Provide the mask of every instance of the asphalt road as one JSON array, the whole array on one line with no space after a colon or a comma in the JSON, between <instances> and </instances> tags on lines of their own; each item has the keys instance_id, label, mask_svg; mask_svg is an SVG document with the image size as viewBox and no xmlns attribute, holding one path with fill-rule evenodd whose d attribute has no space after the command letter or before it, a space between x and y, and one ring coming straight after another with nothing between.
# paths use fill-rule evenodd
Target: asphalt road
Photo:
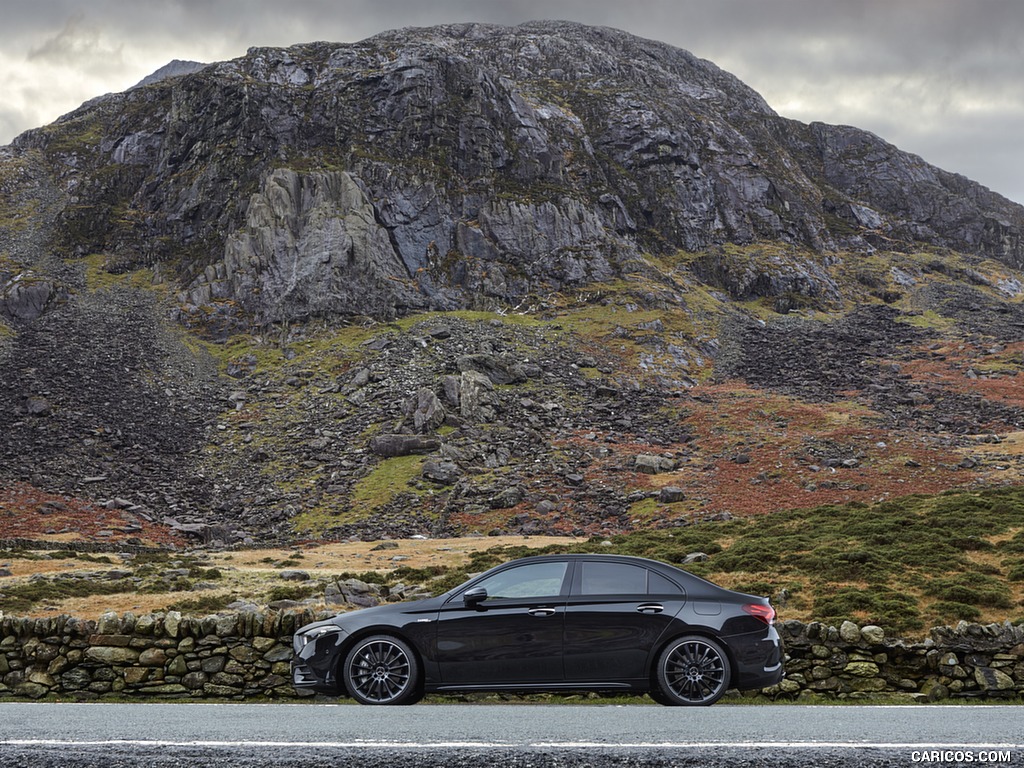
<instances>
[{"instance_id":1,"label":"asphalt road","mask_svg":"<svg viewBox=\"0 0 1024 768\"><path fill-rule=\"evenodd\" d=\"M0 765L72 768L135 766L239 766L288 768L302 766L540 766L826 766L1003 765L1024 766L1024 708L1009 706L721 706L697 709L634 705L419 705L414 707L380 708L350 705L160 704L54 704L0 703Z\"/></svg>"}]
</instances>

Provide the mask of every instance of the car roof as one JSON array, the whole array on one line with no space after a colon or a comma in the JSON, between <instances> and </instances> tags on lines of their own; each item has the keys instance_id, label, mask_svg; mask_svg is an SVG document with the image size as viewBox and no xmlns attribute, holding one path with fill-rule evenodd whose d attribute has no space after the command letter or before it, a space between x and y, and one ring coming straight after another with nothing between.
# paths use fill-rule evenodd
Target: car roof
<instances>
[{"instance_id":1,"label":"car roof","mask_svg":"<svg viewBox=\"0 0 1024 768\"><path fill-rule=\"evenodd\" d=\"M553 554L529 556L508 561L495 567L495 569L505 566L524 564L535 562L570 560L599 562L610 561L629 563L639 566L670 571L674 573L681 573L694 578L698 577L671 564L637 556L608 553L565 553L561 554Z\"/></svg>"},{"instance_id":2,"label":"car roof","mask_svg":"<svg viewBox=\"0 0 1024 768\"><path fill-rule=\"evenodd\" d=\"M678 581L686 581L692 584L696 582L713 591L727 593L731 591L675 565L661 561L636 556L611 553L565 553L561 554L536 555L511 560L494 567L489 572L508 566L538 562L568 560L599 562L604 561L611 561L628 563L661 571Z\"/></svg>"}]
</instances>

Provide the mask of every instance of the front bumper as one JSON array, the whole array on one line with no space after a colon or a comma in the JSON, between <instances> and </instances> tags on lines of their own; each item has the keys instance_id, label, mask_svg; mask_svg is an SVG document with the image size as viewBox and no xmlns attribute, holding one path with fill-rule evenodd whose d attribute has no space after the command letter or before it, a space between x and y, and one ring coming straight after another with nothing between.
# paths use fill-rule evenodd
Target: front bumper
<instances>
[{"instance_id":1,"label":"front bumper","mask_svg":"<svg viewBox=\"0 0 1024 768\"><path fill-rule=\"evenodd\" d=\"M341 650L346 633L335 625L324 623L311 629L307 627L296 633L293 639L293 658L291 664L292 685L299 689L334 694L339 693L341 688L337 675L341 662Z\"/></svg>"}]
</instances>

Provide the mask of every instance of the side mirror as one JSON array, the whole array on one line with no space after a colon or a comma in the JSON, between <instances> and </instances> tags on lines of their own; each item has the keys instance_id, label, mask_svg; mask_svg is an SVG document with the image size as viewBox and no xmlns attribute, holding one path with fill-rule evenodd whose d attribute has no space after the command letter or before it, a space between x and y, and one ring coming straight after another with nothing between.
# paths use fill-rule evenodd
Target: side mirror
<instances>
[{"instance_id":1,"label":"side mirror","mask_svg":"<svg viewBox=\"0 0 1024 768\"><path fill-rule=\"evenodd\" d=\"M465 607L473 607L487 599L488 595L487 590L482 587L477 587L466 591L463 595L463 599Z\"/></svg>"}]
</instances>

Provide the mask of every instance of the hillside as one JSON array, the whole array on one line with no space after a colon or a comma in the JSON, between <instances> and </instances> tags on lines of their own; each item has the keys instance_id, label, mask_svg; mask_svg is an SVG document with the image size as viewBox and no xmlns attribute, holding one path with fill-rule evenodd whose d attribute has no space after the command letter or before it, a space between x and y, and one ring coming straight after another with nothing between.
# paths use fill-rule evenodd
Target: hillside
<instances>
[{"instance_id":1,"label":"hillside","mask_svg":"<svg viewBox=\"0 0 1024 768\"><path fill-rule=\"evenodd\" d=\"M1020 485L1024 468L1024 208L856 128L787 121L734 77L682 50L608 29L545 21L511 28L467 25L393 31L355 44L312 43L284 49L254 49L236 61L172 68L124 93L99 98L0 151L0 539L75 540L151 545L254 544L469 533L590 536L699 527L754 515L853 503L891 516L893 498ZM988 557L997 578L1020 565ZM998 535L1012 538L1020 529L1008 517ZM724 557L733 542L714 535Z\"/></svg>"}]
</instances>

